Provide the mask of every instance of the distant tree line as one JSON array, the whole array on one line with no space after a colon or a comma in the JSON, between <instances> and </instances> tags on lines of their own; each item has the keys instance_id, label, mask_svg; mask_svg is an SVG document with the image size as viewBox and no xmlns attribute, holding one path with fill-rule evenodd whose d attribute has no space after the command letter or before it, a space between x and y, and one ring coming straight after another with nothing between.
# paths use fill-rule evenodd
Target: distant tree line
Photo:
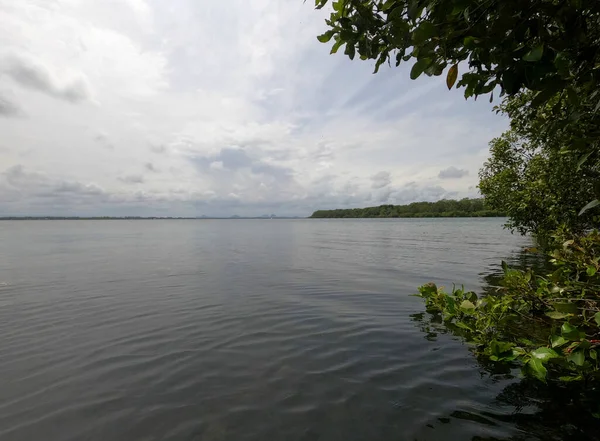
<instances>
[{"instance_id":1,"label":"distant tree line","mask_svg":"<svg viewBox=\"0 0 600 441\"><path fill-rule=\"evenodd\" d=\"M384 205L373 207L347 209L317 210L309 217L314 218L407 218L452 217L501 217L505 215L503 212L487 209L483 198L465 198L460 200L456 200L446 199L435 202L416 202L405 205Z\"/></svg>"}]
</instances>

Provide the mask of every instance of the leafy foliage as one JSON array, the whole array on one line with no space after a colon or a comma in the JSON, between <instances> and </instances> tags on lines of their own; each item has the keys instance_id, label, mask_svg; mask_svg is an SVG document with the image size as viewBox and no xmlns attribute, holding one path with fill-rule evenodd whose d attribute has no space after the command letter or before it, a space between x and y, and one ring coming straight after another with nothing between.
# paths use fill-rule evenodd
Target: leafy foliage
<instances>
[{"instance_id":1,"label":"leafy foliage","mask_svg":"<svg viewBox=\"0 0 600 441\"><path fill-rule=\"evenodd\" d=\"M600 381L600 367L598 357L600 347L600 235L596 230L586 235L570 237L567 241L563 233L557 235L555 239L563 242L562 246L550 253L554 271L549 274L535 275L532 270L523 271L509 268L504 262L502 285L498 292L481 297L456 287L449 293L431 283L420 287L418 296L425 299L428 312L442 315L447 327L473 344L477 353L495 362L508 363L518 363L526 374L543 381L556 381L563 382L589 380Z\"/></svg>"},{"instance_id":2,"label":"leafy foliage","mask_svg":"<svg viewBox=\"0 0 600 441\"><path fill-rule=\"evenodd\" d=\"M593 210L579 215L582 207L595 198L594 186L589 173L591 161L581 171L578 157L562 154L557 150L540 149L515 135L514 131L509 131L490 142L490 157L480 171L479 189L490 208L504 212L509 216L508 227L523 234L532 233L542 238L551 235L559 226L564 225L574 232L582 232L594 226Z\"/></svg>"},{"instance_id":3,"label":"leafy foliage","mask_svg":"<svg viewBox=\"0 0 600 441\"><path fill-rule=\"evenodd\" d=\"M406 205L384 205L373 207L350 209L322 210L315 211L310 218L362 218L385 217L401 217L405 218L416 217L495 217L505 215L501 212L487 209L483 199L472 199L466 198L461 200L442 200L435 202L417 202Z\"/></svg>"},{"instance_id":4,"label":"leafy foliage","mask_svg":"<svg viewBox=\"0 0 600 441\"><path fill-rule=\"evenodd\" d=\"M492 93L497 85L503 92L511 95L525 89L536 91L541 102L557 94L574 101L580 96L592 93L600 77L598 66L600 58L600 27L597 20L600 15L600 3L595 0L447 0L337 0L332 3L332 13L326 23L331 28L317 39L323 43L333 40L332 54L345 45L344 53L352 59L358 54L360 58L376 60L376 72L382 63L392 61L398 66L402 61L415 60L410 76L414 79L424 73L428 75L440 75L449 66L448 87L453 85L451 78L457 75L458 64L462 62L468 65L468 71L463 73L458 85L465 87L465 97ZM329 0L315 0L316 8L323 8Z\"/></svg>"},{"instance_id":5,"label":"leafy foliage","mask_svg":"<svg viewBox=\"0 0 600 441\"><path fill-rule=\"evenodd\" d=\"M584 136L599 130L584 118L568 127L549 132L548 127L553 125L557 99L533 110L530 104L534 97L532 93L521 93L505 100L497 109L511 118L511 129L490 142L490 158L480 171L480 190L491 208L505 211L510 218L507 226L523 234L532 233L541 237L548 236L562 224L575 233L583 232L594 226L595 202L589 203L600 197L600 157L597 151L585 151ZM559 111L566 115L567 109L560 106Z\"/></svg>"}]
</instances>

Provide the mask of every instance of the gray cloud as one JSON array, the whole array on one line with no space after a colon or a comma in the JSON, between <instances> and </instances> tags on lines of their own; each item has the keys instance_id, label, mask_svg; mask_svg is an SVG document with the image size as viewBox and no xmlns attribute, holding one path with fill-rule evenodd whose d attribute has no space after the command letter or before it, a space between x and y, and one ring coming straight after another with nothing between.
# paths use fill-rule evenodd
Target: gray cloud
<instances>
[{"instance_id":1,"label":"gray cloud","mask_svg":"<svg viewBox=\"0 0 600 441\"><path fill-rule=\"evenodd\" d=\"M372 182L371 187L374 189L379 189L388 186L391 182L391 175L389 172L385 171L381 171L370 178Z\"/></svg>"},{"instance_id":2,"label":"gray cloud","mask_svg":"<svg viewBox=\"0 0 600 441\"><path fill-rule=\"evenodd\" d=\"M153 163L149 162L147 162L144 166L144 168L148 171L155 173L159 173L160 171L155 167Z\"/></svg>"},{"instance_id":3,"label":"gray cloud","mask_svg":"<svg viewBox=\"0 0 600 441\"><path fill-rule=\"evenodd\" d=\"M70 198L74 203L81 200L82 197L97 197L106 195L103 189L96 185L91 183L87 184L76 181L59 179L55 179L43 173L31 172L26 169L23 165L19 164L5 170L1 175L11 193L34 198L53 198L57 199L66 198Z\"/></svg>"},{"instance_id":4,"label":"gray cloud","mask_svg":"<svg viewBox=\"0 0 600 441\"><path fill-rule=\"evenodd\" d=\"M145 182L144 176L140 175L126 175L128 176L124 176L117 178L122 182L128 184L141 184Z\"/></svg>"},{"instance_id":5,"label":"gray cloud","mask_svg":"<svg viewBox=\"0 0 600 441\"><path fill-rule=\"evenodd\" d=\"M158 154L164 154L167 152L167 148L165 145L161 144L156 145L151 143L149 147L151 152Z\"/></svg>"},{"instance_id":6,"label":"gray cloud","mask_svg":"<svg viewBox=\"0 0 600 441\"><path fill-rule=\"evenodd\" d=\"M74 103L90 100L91 96L88 84L83 77L77 78L62 84L55 78L45 66L30 59L16 55L6 57L0 61L0 69L14 81L24 87L34 90Z\"/></svg>"},{"instance_id":7,"label":"gray cloud","mask_svg":"<svg viewBox=\"0 0 600 441\"><path fill-rule=\"evenodd\" d=\"M241 2L235 9L216 1L209 6L190 0L163 2L152 0L109 2L77 0L77 7L51 8L43 1L19 0L3 11L8 24L0 27L0 89L15 92L0 109L1 141L12 150L0 153L0 164L23 163L25 167L0 176L0 202L11 196L11 213L72 213L166 215L260 215L265 213L308 215L313 209L411 202L452 196L443 186L458 190L461 198L472 193L473 176L431 185L441 168L430 161L475 171L487 155L486 142L504 130L509 122L491 113L487 101L464 101L461 94L448 94L440 78L422 78L417 85L408 78L407 67L384 68L374 77L371 63L351 63L344 57L335 57L313 38L321 31L326 11L317 12L301 2ZM91 99L101 100L103 106L72 106L63 104ZM27 119L10 118L20 104L27 111ZM105 191L89 182L107 182ZM123 11L135 3L137 12ZM400 178L413 184L398 185ZM9 209L0 203L0 212Z\"/></svg>"},{"instance_id":8,"label":"gray cloud","mask_svg":"<svg viewBox=\"0 0 600 441\"><path fill-rule=\"evenodd\" d=\"M115 147L107 133L101 132L94 137L94 140L104 148L105 148L109 150L114 150Z\"/></svg>"},{"instance_id":9,"label":"gray cloud","mask_svg":"<svg viewBox=\"0 0 600 441\"><path fill-rule=\"evenodd\" d=\"M20 106L15 103L12 98L10 98L4 94L0 94L0 116L7 117L16 117L24 115L24 113Z\"/></svg>"},{"instance_id":10,"label":"gray cloud","mask_svg":"<svg viewBox=\"0 0 600 441\"><path fill-rule=\"evenodd\" d=\"M440 171L438 175L439 179L458 179L468 175L468 170L464 169L459 169L453 166L447 168Z\"/></svg>"},{"instance_id":11,"label":"gray cloud","mask_svg":"<svg viewBox=\"0 0 600 441\"><path fill-rule=\"evenodd\" d=\"M238 148L222 148L218 154L209 156L191 156L189 158L196 167L202 171L219 170L226 170L232 172L246 170L258 175L265 175L275 179L281 183L293 179L293 171L289 168L268 163L256 157L251 157L244 149Z\"/></svg>"}]
</instances>

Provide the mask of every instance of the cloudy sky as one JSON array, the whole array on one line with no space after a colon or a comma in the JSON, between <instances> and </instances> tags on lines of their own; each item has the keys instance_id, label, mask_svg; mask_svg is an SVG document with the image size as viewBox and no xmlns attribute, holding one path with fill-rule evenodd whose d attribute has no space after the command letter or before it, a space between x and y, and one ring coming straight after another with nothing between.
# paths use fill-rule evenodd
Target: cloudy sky
<instances>
[{"instance_id":1,"label":"cloudy sky","mask_svg":"<svg viewBox=\"0 0 600 441\"><path fill-rule=\"evenodd\" d=\"M493 113L487 100L465 101L460 90L447 91L443 78L408 79L408 66L383 69L372 76L373 63L329 54L330 45L317 42L316 36L324 31L326 11L314 11L312 1L287 0L0 0L0 215L162 215L185 216L216 215L308 215L316 209L366 206L476 195L477 172L487 155L489 140L506 129L506 121Z\"/></svg>"}]
</instances>

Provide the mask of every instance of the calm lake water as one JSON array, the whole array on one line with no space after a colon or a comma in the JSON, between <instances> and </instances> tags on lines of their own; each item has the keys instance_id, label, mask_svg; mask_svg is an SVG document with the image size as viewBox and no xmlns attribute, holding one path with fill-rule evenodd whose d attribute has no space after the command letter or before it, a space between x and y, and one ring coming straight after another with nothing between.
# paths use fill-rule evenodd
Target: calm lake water
<instances>
[{"instance_id":1,"label":"calm lake water","mask_svg":"<svg viewBox=\"0 0 600 441\"><path fill-rule=\"evenodd\" d=\"M480 291L499 269L501 259L518 263L529 240L502 230L502 219L383 220L7 221L0 223L0 440L85 440L345 440L566 439L564 432L582 440L576 425L557 436L556 418L528 383L482 366L458 339L438 331L428 319L420 299L410 296L419 284L430 281L451 286L452 281Z\"/></svg>"}]
</instances>

